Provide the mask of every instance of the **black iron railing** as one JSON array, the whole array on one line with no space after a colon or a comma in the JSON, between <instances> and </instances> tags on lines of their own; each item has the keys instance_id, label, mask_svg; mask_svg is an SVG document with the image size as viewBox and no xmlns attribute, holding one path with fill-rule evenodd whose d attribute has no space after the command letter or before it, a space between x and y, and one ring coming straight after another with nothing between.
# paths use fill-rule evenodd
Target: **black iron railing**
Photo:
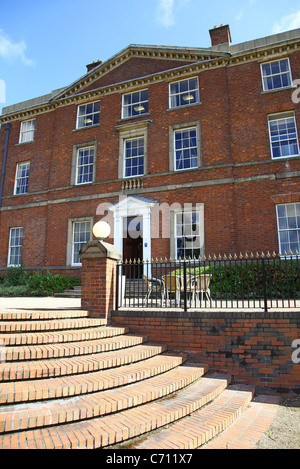
<instances>
[{"instance_id":1,"label":"black iron railing","mask_svg":"<svg viewBox=\"0 0 300 469\"><path fill-rule=\"evenodd\" d=\"M283 308L300 307L300 264L298 255L260 254L216 256L200 259L159 260L145 261L122 261L117 267L117 307L136 308L180 308L186 311L192 308L262 308L267 312L269 308Z\"/></svg>"}]
</instances>

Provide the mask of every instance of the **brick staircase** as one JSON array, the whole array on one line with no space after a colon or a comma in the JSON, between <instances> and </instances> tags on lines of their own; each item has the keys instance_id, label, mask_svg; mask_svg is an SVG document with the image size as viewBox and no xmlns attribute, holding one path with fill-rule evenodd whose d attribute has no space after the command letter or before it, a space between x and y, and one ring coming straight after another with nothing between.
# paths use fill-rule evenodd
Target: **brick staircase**
<instances>
[{"instance_id":1,"label":"brick staircase","mask_svg":"<svg viewBox=\"0 0 300 469\"><path fill-rule=\"evenodd\" d=\"M147 337L131 334L129 328L109 326L104 320L88 318L88 312L81 310L7 310L0 313L0 449L49 449L86 448L183 449L220 447L243 448L253 447L272 422L278 407L277 397L255 396L252 386L232 386L230 376L211 372L206 365L190 362L185 354L169 351L164 345L148 342Z\"/></svg>"}]
</instances>

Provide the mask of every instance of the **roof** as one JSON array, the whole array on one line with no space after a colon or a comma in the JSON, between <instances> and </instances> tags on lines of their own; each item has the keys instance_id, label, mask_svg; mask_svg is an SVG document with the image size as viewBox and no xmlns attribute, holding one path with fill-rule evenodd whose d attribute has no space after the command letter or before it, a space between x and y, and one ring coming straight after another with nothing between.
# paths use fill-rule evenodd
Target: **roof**
<instances>
[{"instance_id":1,"label":"roof","mask_svg":"<svg viewBox=\"0 0 300 469\"><path fill-rule=\"evenodd\" d=\"M171 68L167 70L131 80L113 84L100 88L94 90L100 92L110 87L114 91L126 87L129 82L135 81L137 86L139 85L138 81L150 82L155 78L168 74L179 75L194 66L194 70L203 70L216 60L216 64L224 64L224 60L229 60L244 54L279 45L289 44L291 42L300 41L300 28L282 33L253 40L234 45L229 43L206 48L200 48L154 45L145 45L131 44L104 62L99 61L99 65L94 68L68 86L52 92L43 96L2 108L2 119L0 115L0 122L7 122L16 118L16 114L24 113L28 115L39 107L44 106L45 110L49 110L55 103L65 99L69 99L75 96L79 98L87 99L92 93L86 96L85 89L100 78L133 57L154 58L164 58L184 62L182 66ZM187 61L191 65L186 65Z\"/></svg>"}]
</instances>

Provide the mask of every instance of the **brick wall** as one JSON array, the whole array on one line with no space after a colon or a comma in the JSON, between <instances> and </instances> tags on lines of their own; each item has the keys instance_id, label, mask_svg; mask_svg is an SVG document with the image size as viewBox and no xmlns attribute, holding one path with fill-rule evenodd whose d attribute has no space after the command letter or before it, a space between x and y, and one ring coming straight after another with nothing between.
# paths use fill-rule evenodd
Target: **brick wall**
<instances>
[{"instance_id":1,"label":"brick wall","mask_svg":"<svg viewBox=\"0 0 300 469\"><path fill-rule=\"evenodd\" d=\"M201 312L139 311L111 311L111 324L116 325L127 325L132 332L148 335L149 340L167 344L169 350L183 351L188 353L190 357L210 366L210 370L230 373L235 382L255 384L257 391L261 390L273 392L295 392L300 393L300 364L292 363L292 342L296 339L300 339L300 313L291 311L269 313L257 312Z\"/></svg>"},{"instance_id":2,"label":"brick wall","mask_svg":"<svg viewBox=\"0 0 300 469\"><path fill-rule=\"evenodd\" d=\"M12 121L5 175L2 209L0 216L0 268L5 268L7 262L9 227L23 226L23 238L22 262L24 266L69 269L66 258L68 218L95 217L98 204L105 201L114 204L122 194L122 181L118 178L119 150L119 126L149 119L148 131L147 172L143 178L143 189L130 193L155 200L159 203L204 203L205 254L278 250L276 203L300 202L299 179L300 157L275 161L271 159L267 117L270 113L294 111L300 136L300 105L292 102L290 89L269 93L262 93L260 61L254 60L226 66L221 64L190 75L199 77L200 104L170 110L168 93L171 77L151 82L134 89L149 88L149 115L133 119L121 120L122 93L129 92L130 88L108 92L100 97L100 126L76 130L77 103L69 102L37 115L34 142L18 145L21 118ZM195 170L178 172L169 171L169 126L198 121L201 126L201 167ZM155 73L167 68L184 65L187 61L135 58L125 62L85 88L92 89L147 73ZM71 181L73 146L92 141L97 141L97 159L95 183L83 186L74 186ZM16 163L31 161L28 194L20 196L13 196ZM152 239L152 257L170 257L170 239ZM300 76L299 51L288 50L294 80ZM0 167L2 168L6 131L4 124L0 131Z\"/></svg>"}]
</instances>

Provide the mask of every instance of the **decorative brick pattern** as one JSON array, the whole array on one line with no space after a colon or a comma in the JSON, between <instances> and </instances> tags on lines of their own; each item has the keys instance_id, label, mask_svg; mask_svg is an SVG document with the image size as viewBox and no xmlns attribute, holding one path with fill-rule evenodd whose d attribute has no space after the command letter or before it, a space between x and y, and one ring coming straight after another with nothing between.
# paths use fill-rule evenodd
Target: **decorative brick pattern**
<instances>
[{"instance_id":1,"label":"decorative brick pattern","mask_svg":"<svg viewBox=\"0 0 300 469\"><path fill-rule=\"evenodd\" d=\"M292 343L295 339L299 339L300 321L299 311L275 312L266 314L262 312L208 312L202 311L185 313L178 311L132 311L113 311L111 315L112 324L116 326L126 326L136 333L143 331L149 338L167 344L170 349L184 352L204 363L208 363L211 369L230 373L235 381L255 385L258 390L267 389L284 392L295 391L300 392L300 365L292 362Z\"/></svg>"}]
</instances>

